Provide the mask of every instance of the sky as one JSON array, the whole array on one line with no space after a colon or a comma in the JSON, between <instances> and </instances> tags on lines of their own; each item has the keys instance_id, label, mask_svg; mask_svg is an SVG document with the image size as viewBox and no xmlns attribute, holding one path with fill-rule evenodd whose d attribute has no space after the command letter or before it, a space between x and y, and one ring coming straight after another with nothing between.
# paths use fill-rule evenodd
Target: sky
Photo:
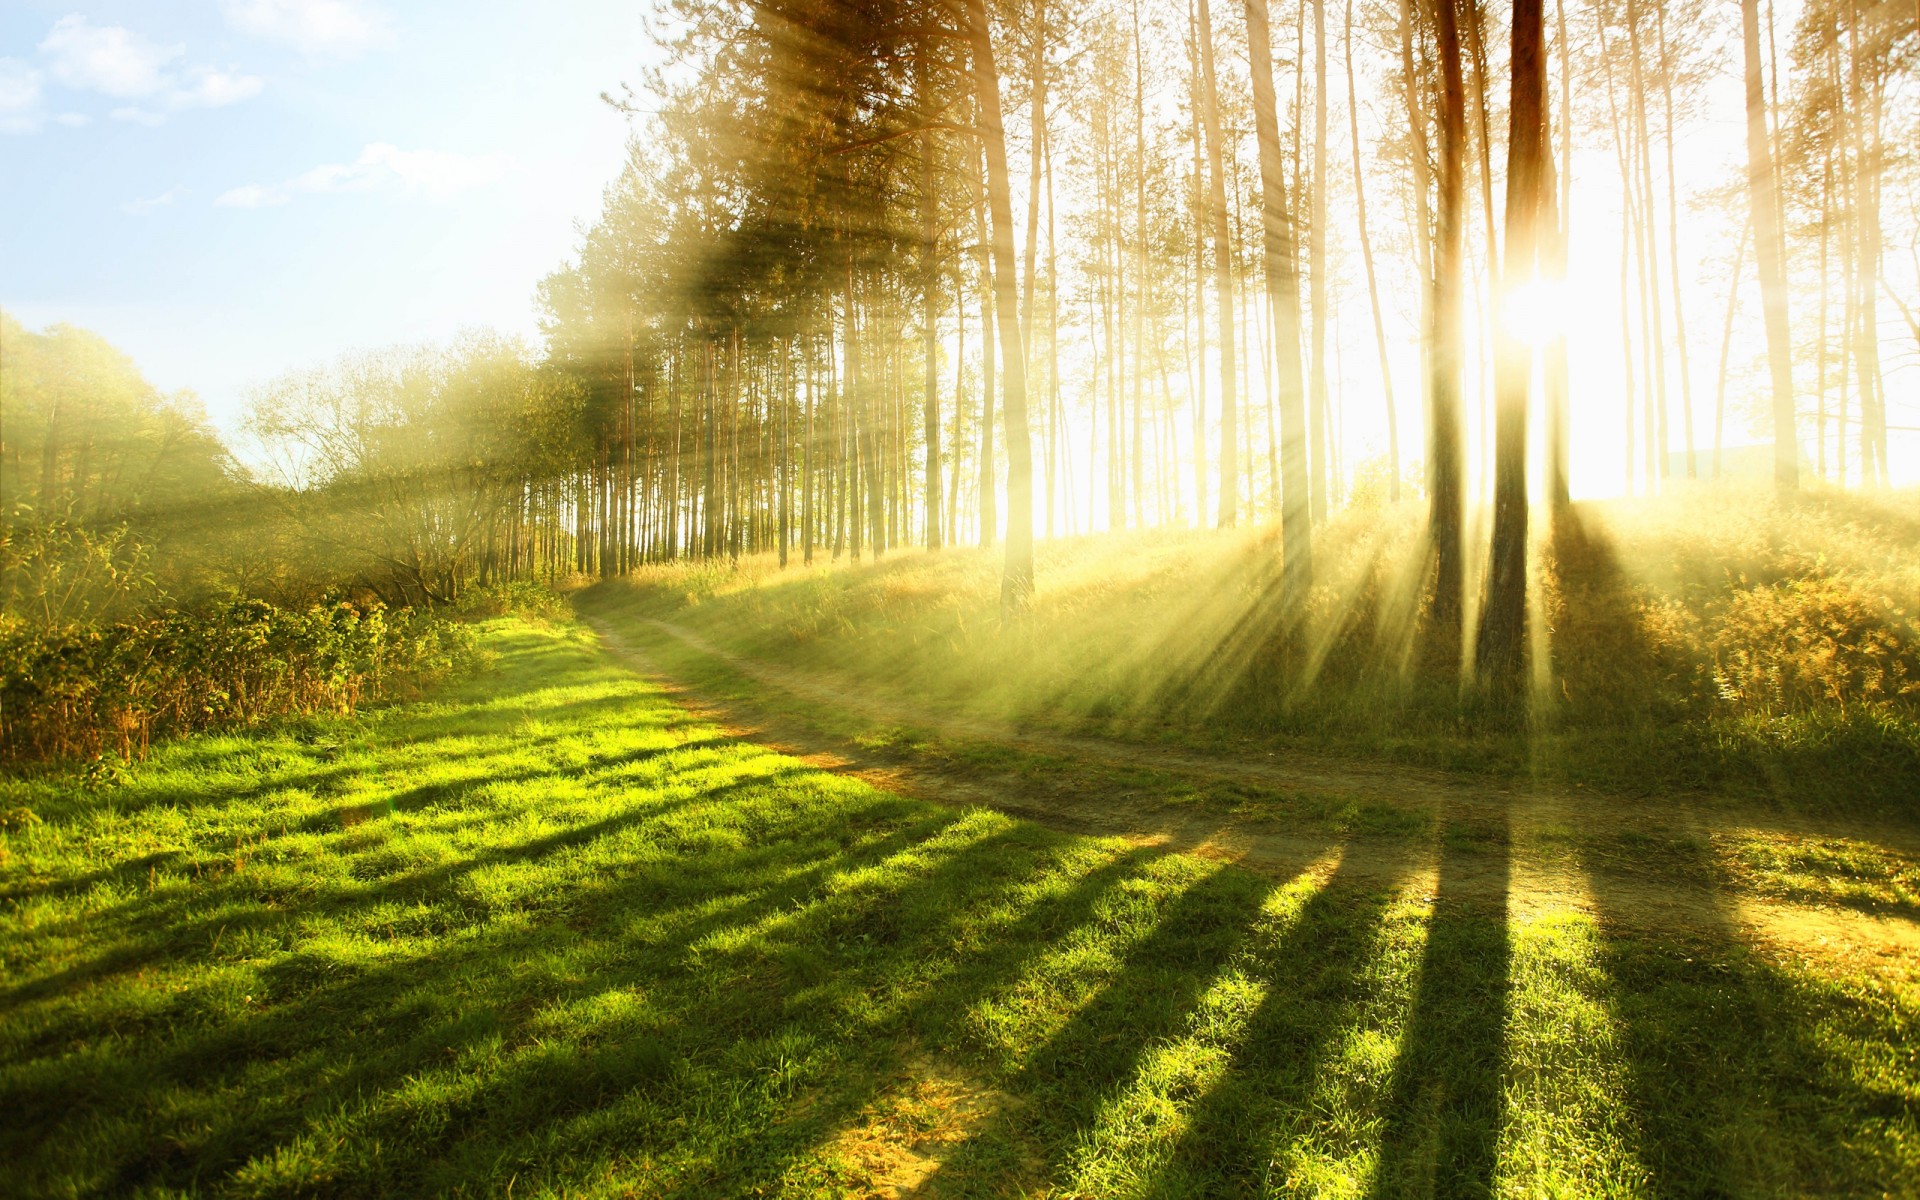
<instances>
[{"instance_id":1,"label":"sky","mask_svg":"<svg viewBox=\"0 0 1920 1200\"><path fill-rule=\"evenodd\" d=\"M249 389L285 371L324 362L351 349L444 337L472 324L536 336L535 284L564 261L622 163L626 120L598 97L640 79L652 50L635 0L485 0L150 0L92 4L63 0L5 0L0 18L0 305L32 329L63 321L92 329L129 354L159 389L196 391L223 432L235 430Z\"/></svg>"}]
</instances>

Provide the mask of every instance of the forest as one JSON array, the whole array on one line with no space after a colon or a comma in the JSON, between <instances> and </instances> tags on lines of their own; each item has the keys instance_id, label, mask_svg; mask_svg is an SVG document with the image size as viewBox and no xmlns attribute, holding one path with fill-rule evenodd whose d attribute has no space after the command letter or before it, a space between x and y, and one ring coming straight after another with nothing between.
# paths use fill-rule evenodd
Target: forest
<instances>
[{"instance_id":1,"label":"forest","mask_svg":"<svg viewBox=\"0 0 1920 1200\"><path fill-rule=\"evenodd\" d=\"M0 1195L1888 1196L1920 1193L1920 17L1915 0L935 0L654 0L639 7L651 54L625 78L571 80L626 123L595 211L530 295L530 327L388 342L262 374L232 415L167 390L87 322L0 317L0 1111Z\"/></svg>"}]
</instances>

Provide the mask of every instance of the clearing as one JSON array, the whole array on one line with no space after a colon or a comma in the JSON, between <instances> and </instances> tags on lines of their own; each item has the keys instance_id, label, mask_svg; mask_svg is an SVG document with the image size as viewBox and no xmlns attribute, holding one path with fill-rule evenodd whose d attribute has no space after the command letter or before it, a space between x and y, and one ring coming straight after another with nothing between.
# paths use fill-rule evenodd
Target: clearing
<instances>
[{"instance_id":1,"label":"clearing","mask_svg":"<svg viewBox=\"0 0 1920 1200\"><path fill-rule=\"evenodd\" d=\"M0 1095L8 1191L24 1195L452 1192L609 1195L1912 1194L1920 1190L1920 853L1899 823L1826 821L1733 802L1682 806L1290 755L1266 759L1023 729L883 698L835 676L745 660L672 623L600 613L599 629L499 620L485 630L495 667L431 699L359 717L170 743L118 780L8 780L0 876Z\"/></svg>"}]
</instances>

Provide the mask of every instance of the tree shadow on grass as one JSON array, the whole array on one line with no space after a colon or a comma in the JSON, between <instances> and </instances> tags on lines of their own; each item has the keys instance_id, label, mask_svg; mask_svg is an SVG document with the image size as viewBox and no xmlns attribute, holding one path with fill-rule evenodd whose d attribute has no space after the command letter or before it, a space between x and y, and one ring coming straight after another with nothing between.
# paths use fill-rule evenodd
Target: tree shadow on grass
<instances>
[{"instance_id":1,"label":"tree shadow on grass","mask_svg":"<svg viewBox=\"0 0 1920 1200\"><path fill-rule=\"evenodd\" d=\"M880 795L837 814L854 830L874 820L895 826L891 834L842 845L839 831L816 828L814 837L796 837L757 870L743 870L740 851L721 849L656 862L638 871L575 882L556 923L489 925L429 952L365 967L281 959L256 975L263 1008L210 1024L194 1019L202 997L194 995L148 1022L165 1041L125 1062L62 1063L57 1044L41 1047L55 1055L11 1080L8 1110L31 1115L4 1136L20 1152L53 1148L61 1123L86 1112L104 1096L154 1122L146 1144L125 1147L120 1186L185 1185L269 1153L331 1110L390 1096L404 1081L492 1038L524 1046L541 1012L632 983L661 983L658 959L677 959L719 925L747 922L807 900L831 877L861 870L938 836L958 819L950 813L907 812L895 798ZM607 1064L585 1054L573 1076L544 1067L505 1072L475 1093L476 1130L499 1140L509 1133L482 1119L490 1093L516 1094L494 1106L556 1119L606 1095L622 1074L616 1049ZM706 875L709 894L673 927L671 943L640 948L618 934L629 913L655 907L680 872ZM167 1098L227 1093L239 1086L251 1096L244 1116L215 1129L168 1132ZM927 881L983 878L983 868L1004 849L1004 836L986 838L934 867ZM727 881L739 889L736 903L711 903L728 895ZM653 1067L638 1059L630 1065L637 1077ZM520 1078L530 1071L545 1083Z\"/></svg>"},{"instance_id":2,"label":"tree shadow on grass","mask_svg":"<svg viewBox=\"0 0 1920 1200\"><path fill-rule=\"evenodd\" d=\"M137 896L85 919L97 927L122 914L135 919L129 937L104 953L0 991L0 1016L31 1003L150 965L208 954L218 932L283 925L287 919L270 897L263 901L249 881L235 873L207 884L181 888L163 897ZM336 920L377 905L428 901L463 878L485 868L533 861L553 853L579 847L627 828L666 820L678 809L724 802L739 792L778 785L782 780L814 773L812 769L796 764L764 775L757 775L660 803L639 805L599 820L573 825L510 845L489 848L451 862L413 871L383 872L366 887L347 889L332 895L290 897L296 911Z\"/></svg>"},{"instance_id":3,"label":"tree shadow on grass","mask_svg":"<svg viewBox=\"0 0 1920 1200\"><path fill-rule=\"evenodd\" d=\"M1506 813L1477 821L1454 816L1443 830L1439 872L1422 953L1417 990L1393 1070L1379 1152L1370 1192L1378 1200L1401 1196L1478 1197L1494 1194L1499 1139L1505 1116L1503 1084L1511 976L1509 920L1510 835Z\"/></svg>"},{"instance_id":4,"label":"tree shadow on grass","mask_svg":"<svg viewBox=\"0 0 1920 1200\"><path fill-rule=\"evenodd\" d=\"M1602 932L1601 956L1627 1071L1627 1097L1639 1161L1654 1194L1665 1196L1914 1194L1920 1175L1912 1150L1913 1130L1920 1125L1920 1094L1910 1070L1861 1056L1865 1047L1910 1043L1911 1010L1887 1001L1875 980L1837 981L1826 971L1796 975L1783 960L1750 943L1722 893L1708 884L1692 889L1684 912L1649 910L1630 879L1598 863L1587 870ZM1669 853L1694 855L1691 874L1704 881L1713 876L1706 845L1678 840Z\"/></svg>"}]
</instances>

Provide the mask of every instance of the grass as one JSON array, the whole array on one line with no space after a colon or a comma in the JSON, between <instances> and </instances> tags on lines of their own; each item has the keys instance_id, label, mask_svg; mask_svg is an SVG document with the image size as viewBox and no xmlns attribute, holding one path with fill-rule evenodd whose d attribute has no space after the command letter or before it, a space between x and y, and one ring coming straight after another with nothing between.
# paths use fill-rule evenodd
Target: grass
<instances>
[{"instance_id":1,"label":"grass","mask_svg":"<svg viewBox=\"0 0 1920 1200\"><path fill-rule=\"evenodd\" d=\"M847 1195L926 1189L937 1195L1891 1195L1920 1191L1920 991L1913 972L1782 952L1748 936L1722 900L1691 933L1646 923L1586 842L1572 848L1592 904L1515 903L1542 849L1499 817L1350 828L1305 800L1298 867L1261 873L1131 840L1074 836L995 814L890 794L725 735L606 659L575 626L488 625L494 669L429 701L267 731L167 743L115 785L89 790L58 774L7 780L0 880L0 1156L8 1195ZM1873 846L1783 841L1741 869L1840 905L1850 869L1876 895L1913 887ZM1718 880L1730 871L1711 843L1676 839L1660 848L1675 872Z\"/></svg>"},{"instance_id":2,"label":"grass","mask_svg":"<svg viewBox=\"0 0 1920 1200\"><path fill-rule=\"evenodd\" d=\"M847 686L938 711L1218 751L1310 749L1506 779L1596 787L1629 794L1729 795L1804 811L1919 817L1912 780L1920 777L1920 525L1910 515L1920 496L1811 493L1787 507L1764 495L1700 489L1657 500L1581 504L1565 530L1536 545L1532 605L1542 664L1529 725L1463 716L1456 687L1416 671L1422 540L1419 504L1338 514L1316 538L1316 588L1302 623L1288 628L1277 608L1277 532L1269 528L1222 533L1169 530L1053 541L1039 547L1037 601L1018 628L1002 629L998 609L998 550L896 551L879 562L780 568L771 558L659 565L579 594L581 611L610 620L665 619L747 657L844 679ZM1280 646L1300 667L1282 668Z\"/></svg>"}]
</instances>

